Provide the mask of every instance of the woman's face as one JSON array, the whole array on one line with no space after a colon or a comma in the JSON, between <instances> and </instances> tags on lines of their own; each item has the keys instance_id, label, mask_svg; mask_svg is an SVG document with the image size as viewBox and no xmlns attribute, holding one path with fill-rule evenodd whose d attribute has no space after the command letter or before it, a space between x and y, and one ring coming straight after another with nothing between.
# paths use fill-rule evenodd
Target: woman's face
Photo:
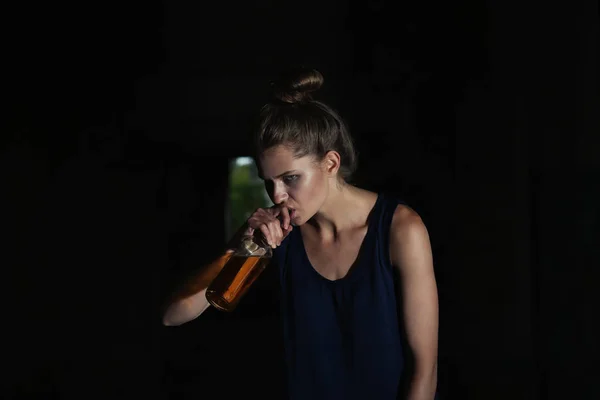
<instances>
[{"instance_id":1,"label":"woman's face","mask_svg":"<svg viewBox=\"0 0 600 400\"><path fill-rule=\"evenodd\" d=\"M293 152L286 146L278 145L265 150L259 160L259 168L268 193L274 204L282 204L290 209L293 225L303 225L318 212L327 198L329 187L329 176L324 167L311 156L295 157Z\"/></svg>"}]
</instances>

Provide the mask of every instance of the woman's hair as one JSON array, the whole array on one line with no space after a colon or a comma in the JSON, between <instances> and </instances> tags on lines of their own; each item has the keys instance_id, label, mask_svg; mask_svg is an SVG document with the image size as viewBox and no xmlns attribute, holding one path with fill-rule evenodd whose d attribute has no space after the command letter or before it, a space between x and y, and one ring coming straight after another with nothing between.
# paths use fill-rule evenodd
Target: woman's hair
<instances>
[{"instance_id":1,"label":"woman's hair","mask_svg":"<svg viewBox=\"0 0 600 400\"><path fill-rule=\"evenodd\" d=\"M262 107L259 117L258 129L255 133L255 151L258 156L267 149L277 145L285 145L298 157L310 155L315 157L318 161L322 160L328 151L337 151L342 159L339 174L347 182L356 168L357 158L352 139L346 125L339 115L331 108L322 102L313 99L313 94L323 85L324 79L321 73L313 69L298 68L284 73L278 80L271 83L273 94L273 99Z\"/></svg>"}]
</instances>

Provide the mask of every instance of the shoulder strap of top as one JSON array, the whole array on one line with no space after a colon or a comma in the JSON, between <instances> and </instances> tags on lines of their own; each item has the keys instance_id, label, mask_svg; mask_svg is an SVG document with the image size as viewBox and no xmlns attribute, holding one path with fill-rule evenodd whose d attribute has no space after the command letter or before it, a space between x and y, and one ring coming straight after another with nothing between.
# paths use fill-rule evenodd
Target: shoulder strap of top
<instances>
[{"instance_id":1,"label":"shoulder strap of top","mask_svg":"<svg viewBox=\"0 0 600 400\"><path fill-rule=\"evenodd\" d=\"M396 209L399 204L405 204L403 201L393 196L381 193L380 195L382 199L382 204L378 224L378 235L381 243L380 248L380 259L385 260L386 264L391 267L390 253L389 249L390 243L390 230L393 217Z\"/></svg>"}]
</instances>

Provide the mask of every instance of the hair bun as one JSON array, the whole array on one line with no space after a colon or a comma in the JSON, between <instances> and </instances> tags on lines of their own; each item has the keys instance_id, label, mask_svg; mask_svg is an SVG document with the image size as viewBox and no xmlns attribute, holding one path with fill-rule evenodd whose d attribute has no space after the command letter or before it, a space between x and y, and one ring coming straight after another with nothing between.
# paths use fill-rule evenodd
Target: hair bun
<instances>
[{"instance_id":1,"label":"hair bun","mask_svg":"<svg viewBox=\"0 0 600 400\"><path fill-rule=\"evenodd\" d=\"M280 78L276 81L272 82L273 92L274 97L278 100L288 104L303 103L312 100L312 93L320 89L324 82L323 76L318 70L301 67L288 70L282 74Z\"/></svg>"}]
</instances>

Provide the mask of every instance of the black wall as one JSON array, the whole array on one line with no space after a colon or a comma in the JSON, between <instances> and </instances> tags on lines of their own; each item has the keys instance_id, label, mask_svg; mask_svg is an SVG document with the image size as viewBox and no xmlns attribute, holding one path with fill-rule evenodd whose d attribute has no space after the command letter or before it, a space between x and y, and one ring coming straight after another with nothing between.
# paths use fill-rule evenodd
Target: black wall
<instances>
[{"instance_id":1,"label":"black wall","mask_svg":"<svg viewBox=\"0 0 600 400\"><path fill-rule=\"evenodd\" d=\"M175 329L161 326L161 305L180 280L218 253L223 243L228 158L247 155L249 119L265 99L269 80L283 63L302 62L322 70L327 81L321 96L347 117L361 153L357 182L370 189L391 191L406 198L423 217L430 230L440 293L440 393L449 399L573 399L598 397L598 325L596 317L599 215L598 9L596 3L535 4L467 1L399 5L381 1L286 4L275 2L201 4L162 2L16 6L8 7L4 50L6 114L2 138L3 282L3 398L199 398L218 389L221 399L255 393L267 398L281 398L284 388L276 307L269 294L275 277L267 272L236 313L226 315L210 309L202 318Z\"/></svg>"}]
</instances>

